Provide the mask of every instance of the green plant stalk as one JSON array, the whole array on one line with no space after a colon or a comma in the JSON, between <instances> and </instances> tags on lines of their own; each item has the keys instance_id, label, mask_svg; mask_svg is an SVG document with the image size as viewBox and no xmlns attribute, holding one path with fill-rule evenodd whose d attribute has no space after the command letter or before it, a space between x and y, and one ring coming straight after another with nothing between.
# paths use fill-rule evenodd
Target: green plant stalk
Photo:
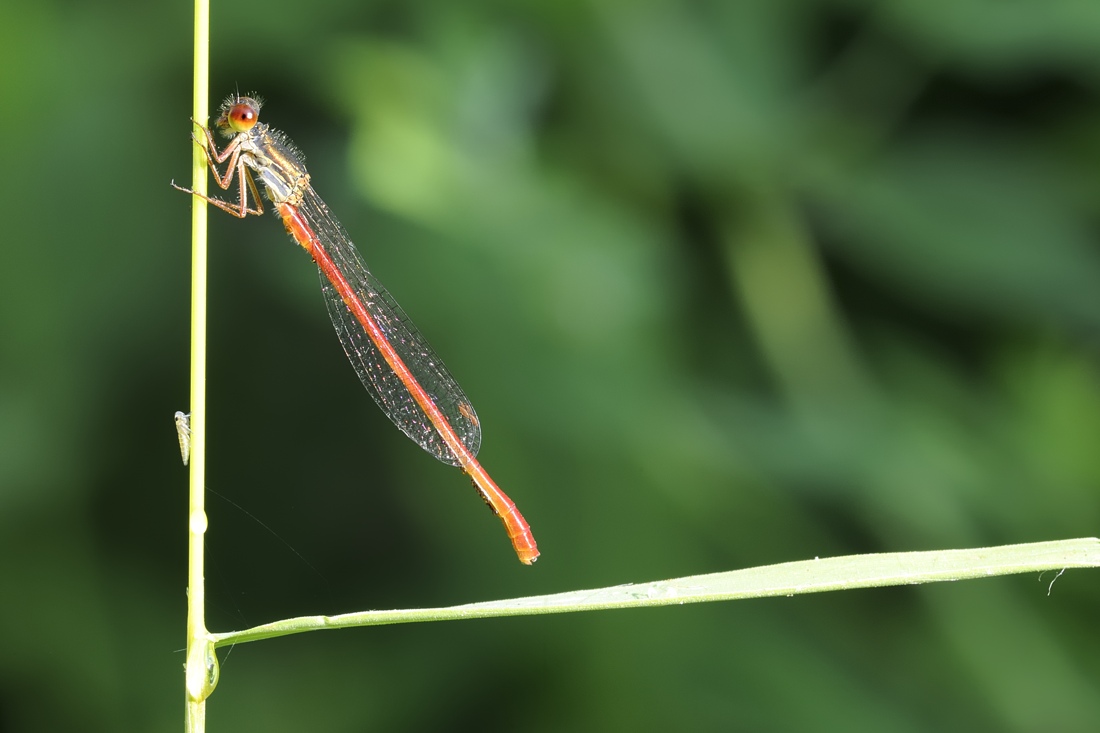
<instances>
[{"instance_id":1,"label":"green plant stalk","mask_svg":"<svg viewBox=\"0 0 1100 733\"><path fill-rule=\"evenodd\" d=\"M205 472L205 422L207 263L207 204L198 197L192 196L192 249L190 407L191 445L189 487L188 533L188 591L187 650L185 666L186 710L186 730L196 733L205 731L205 700L216 686L218 675L217 658L205 624L204 553L204 536L207 526L204 502ZM193 120L204 124L209 116L209 0L195 0ZM192 189L203 196L207 191L206 160L202 149L194 144Z\"/></svg>"},{"instance_id":2,"label":"green plant stalk","mask_svg":"<svg viewBox=\"0 0 1100 733\"><path fill-rule=\"evenodd\" d=\"M972 549L856 555L794 562L653 582L440 608L361 612L330 616L309 616L282 620L240 631L211 634L216 647L317 630L390 624L662 606L713 601L788 596L827 591L972 579L1030 572L1060 571L1069 568L1100 567L1100 538L1077 539ZM1058 575L1049 577L1051 586Z\"/></svg>"}]
</instances>

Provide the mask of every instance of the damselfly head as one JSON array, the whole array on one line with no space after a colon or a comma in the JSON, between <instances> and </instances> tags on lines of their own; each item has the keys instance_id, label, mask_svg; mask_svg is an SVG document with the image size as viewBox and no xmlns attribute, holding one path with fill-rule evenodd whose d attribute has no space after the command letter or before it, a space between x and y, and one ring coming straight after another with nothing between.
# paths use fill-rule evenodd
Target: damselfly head
<instances>
[{"instance_id":1,"label":"damselfly head","mask_svg":"<svg viewBox=\"0 0 1100 733\"><path fill-rule=\"evenodd\" d=\"M221 105L219 117L216 124L225 136L231 137L239 133L248 131L257 123L260 109L263 102L258 96L242 96L238 94L229 96Z\"/></svg>"}]
</instances>

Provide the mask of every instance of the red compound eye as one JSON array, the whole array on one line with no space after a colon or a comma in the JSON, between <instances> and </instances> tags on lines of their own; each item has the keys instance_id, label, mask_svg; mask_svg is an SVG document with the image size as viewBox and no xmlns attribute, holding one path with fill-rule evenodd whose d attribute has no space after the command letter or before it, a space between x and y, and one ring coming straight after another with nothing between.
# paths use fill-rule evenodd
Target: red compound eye
<instances>
[{"instance_id":1,"label":"red compound eye","mask_svg":"<svg viewBox=\"0 0 1100 733\"><path fill-rule=\"evenodd\" d=\"M245 132L253 128L258 120L260 105L259 101L250 97L232 97L223 105L221 114L216 125L227 134Z\"/></svg>"},{"instance_id":2,"label":"red compound eye","mask_svg":"<svg viewBox=\"0 0 1100 733\"><path fill-rule=\"evenodd\" d=\"M228 124L235 132L243 132L252 128L258 120L258 108L249 100L245 99L234 105L226 114Z\"/></svg>"}]
</instances>

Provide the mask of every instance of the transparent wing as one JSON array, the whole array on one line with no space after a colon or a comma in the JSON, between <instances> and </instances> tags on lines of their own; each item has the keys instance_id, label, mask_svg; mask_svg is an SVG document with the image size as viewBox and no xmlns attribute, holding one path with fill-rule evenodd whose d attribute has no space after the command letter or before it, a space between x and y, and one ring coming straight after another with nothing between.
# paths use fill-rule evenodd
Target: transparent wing
<instances>
[{"instance_id":1,"label":"transparent wing","mask_svg":"<svg viewBox=\"0 0 1100 733\"><path fill-rule=\"evenodd\" d=\"M384 413L408 436L440 461L461 467L459 460L411 392L407 379L411 376L442 414L462 444L475 456L480 448L481 432L476 413L461 388L412 322L384 287L371 273L344 230L313 190L308 188L300 208L301 214L309 221L321 243L377 326L377 334L387 340L408 371L404 376L388 362L379 346L345 303L336 286L321 270L320 277L327 309L344 350L363 384Z\"/></svg>"}]
</instances>

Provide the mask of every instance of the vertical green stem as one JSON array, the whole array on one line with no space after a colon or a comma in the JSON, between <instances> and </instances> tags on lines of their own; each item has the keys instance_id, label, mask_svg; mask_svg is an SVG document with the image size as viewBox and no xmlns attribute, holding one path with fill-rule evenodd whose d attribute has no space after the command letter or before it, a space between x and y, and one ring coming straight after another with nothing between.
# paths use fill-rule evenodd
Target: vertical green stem
<instances>
[{"instance_id":1,"label":"vertical green stem","mask_svg":"<svg viewBox=\"0 0 1100 733\"><path fill-rule=\"evenodd\" d=\"M190 403L191 415L191 446L188 525L188 593L187 650L185 671L186 691L186 729L194 733L205 731L205 700L215 687L218 675L217 659L205 625L204 552L204 536L207 525L204 503L205 471L205 398L207 271L207 204L198 197L192 195L192 250ZM195 0L193 119L203 125L208 120L209 22L209 0ZM204 150L194 145L192 190L203 195L207 193L207 174Z\"/></svg>"}]
</instances>

